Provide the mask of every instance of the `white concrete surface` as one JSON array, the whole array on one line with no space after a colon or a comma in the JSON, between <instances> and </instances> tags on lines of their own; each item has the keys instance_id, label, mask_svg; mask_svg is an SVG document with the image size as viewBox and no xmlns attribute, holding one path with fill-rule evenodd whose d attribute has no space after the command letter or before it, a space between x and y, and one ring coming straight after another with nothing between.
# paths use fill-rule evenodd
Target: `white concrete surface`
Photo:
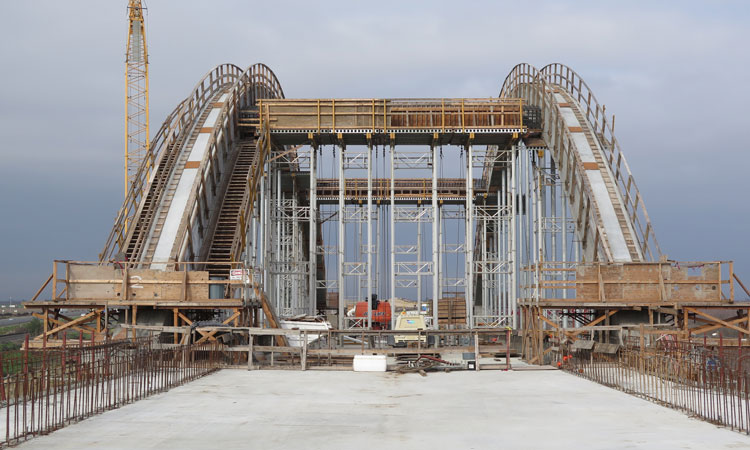
<instances>
[{"instance_id":1,"label":"white concrete surface","mask_svg":"<svg viewBox=\"0 0 750 450\"><path fill-rule=\"evenodd\" d=\"M152 259L157 264L151 264L150 268L162 270L166 269L166 264L162 263L169 260L177 238L177 233L186 210L197 178L198 168L184 168L178 182L156 245ZM208 150L208 145L211 133L199 133L188 155L187 162L202 162ZM199 127L203 128L213 128L222 108L218 107L211 109L206 119Z\"/></svg>"},{"instance_id":2,"label":"white concrete surface","mask_svg":"<svg viewBox=\"0 0 750 450\"><path fill-rule=\"evenodd\" d=\"M598 168L585 171L587 177L602 220L602 224L606 232L606 236L614 261L621 262L628 262L632 260L621 226L601 172ZM571 132L572 139L580 160L584 162L596 162L594 151L601 152L598 148L592 148L583 132ZM584 126L578 120L570 107L562 107L560 111L564 122L567 127L579 127ZM571 103L557 92L554 97L558 103Z\"/></svg>"},{"instance_id":3,"label":"white concrete surface","mask_svg":"<svg viewBox=\"0 0 750 450\"><path fill-rule=\"evenodd\" d=\"M502 372L498 371L431 373L426 377L414 374L295 371L259 371L225 370L168 392L83 421L43 437L36 438L21 445L22 449L236 449L423 449L608 448L693 449L750 448L750 440L747 436L690 418L680 413L559 371Z\"/></svg>"}]
</instances>

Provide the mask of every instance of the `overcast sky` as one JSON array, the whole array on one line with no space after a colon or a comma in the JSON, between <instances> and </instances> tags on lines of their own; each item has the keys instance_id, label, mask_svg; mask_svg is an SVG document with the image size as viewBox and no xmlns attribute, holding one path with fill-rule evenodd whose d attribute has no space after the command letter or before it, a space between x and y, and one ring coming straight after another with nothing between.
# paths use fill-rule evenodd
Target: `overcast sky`
<instances>
[{"instance_id":1,"label":"overcast sky","mask_svg":"<svg viewBox=\"0 0 750 450\"><path fill-rule=\"evenodd\" d=\"M275 71L288 97L481 97L497 95L506 75L519 61L541 66L554 61L571 65L588 83L598 98L616 117L616 133L640 187L663 250L673 260L734 259L740 276L750 283L750 190L749 186L750 72L750 7L746 1L683 2L532 2L467 2L445 1L325 2L172 1L149 0L147 27L150 62L152 131L210 68L227 61L243 67L263 61ZM2 1L3 21L0 38L0 299L29 297L50 273L52 259L96 260L122 200L124 125L124 51L126 35L126 0L65 1Z\"/></svg>"}]
</instances>

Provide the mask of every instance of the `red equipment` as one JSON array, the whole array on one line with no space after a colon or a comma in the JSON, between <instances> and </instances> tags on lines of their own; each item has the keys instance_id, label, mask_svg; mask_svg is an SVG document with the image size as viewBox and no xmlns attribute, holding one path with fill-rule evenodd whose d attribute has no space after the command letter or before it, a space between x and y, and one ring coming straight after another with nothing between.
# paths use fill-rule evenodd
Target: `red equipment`
<instances>
[{"instance_id":1,"label":"red equipment","mask_svg":"<svg viewBox=\"0 0 750 450\"><path fill-rule=\"evenodd\" d=\"M377 301L373 304L372 325L373 329L380 330L390 329L391 319L391 309L389 301ZM355 317L364 319L362 325L366 324L368 306L368 302L364 301L362 302L358 302L355 307Z\"/></svg>"}]
</instances>

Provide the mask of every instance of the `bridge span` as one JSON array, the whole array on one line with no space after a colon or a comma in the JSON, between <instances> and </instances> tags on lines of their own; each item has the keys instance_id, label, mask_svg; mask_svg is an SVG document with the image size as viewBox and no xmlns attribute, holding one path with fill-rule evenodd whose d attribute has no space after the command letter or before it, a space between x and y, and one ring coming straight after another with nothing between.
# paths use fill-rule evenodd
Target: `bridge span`
<instances>
[{"instance_id":1,"label":"bridge span","mask_svg":"<svg viewBox=\"0 0 750 450\"><path fill-rule=\"evenodd\" d=\"M210 71L173 110L155 135L139 170L131 177L130 189L97 262L55 261L52 275L26 307L37 311L45 330L36 345L55 345L67 329L90 333L97 339L135 334L138 326L164 327L175 344L190 338L184 328L206 320L237 327L277 325L279 320L305 315L325 315L339 329L393 327L398 298L412 299L431 329L509 328L522 331L525 356L539 363L547 357L547 338L609 338L611 327L671 322L676 334L685 337L727 327L749 334L747 308L734 303L736 278L731 262L676 263L663 256L640 193L605 110L579 75L564 65L552 64L539 69L521 63L508 74L497 97L426 99L288 99L273 71L259 63L244 69L226 63ZM390 300L391 323L378 323L372 314L378 300ZM705 311L712 309L739 310L736 317L725 320ZM90 312L78 318L66 317L64 309L85 308ZM368 303L364 317L350 314L356 303ZM199 343L216 340L216 332L201 332Z\"/></svg>"}]
</instances>

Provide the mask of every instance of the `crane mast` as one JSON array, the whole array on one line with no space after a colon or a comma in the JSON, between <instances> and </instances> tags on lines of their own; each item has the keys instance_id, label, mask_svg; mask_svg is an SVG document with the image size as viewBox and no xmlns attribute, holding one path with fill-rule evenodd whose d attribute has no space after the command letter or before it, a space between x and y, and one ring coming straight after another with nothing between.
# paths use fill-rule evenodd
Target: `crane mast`
<instances>
[{"instance_id":1,"label":"crane mast","mask_svg":"<svg viewBox=\"0 0 750 450\"><path fill-rule=\"evenodd\" d=\"M144 181L148 179L153 162L149 156L150 135L149 128L149 102L148 59L143 8L141 0L129 0L128 7L128 15L129 21L126 54L126 122L125 175L125 196L133 195L136 199L140 197L145 186ZM139 180L136 176L144 162L146 162L146 171ZM127 230L130 220L126 220L125 230Z\"/></svg>"}]
</instances>

